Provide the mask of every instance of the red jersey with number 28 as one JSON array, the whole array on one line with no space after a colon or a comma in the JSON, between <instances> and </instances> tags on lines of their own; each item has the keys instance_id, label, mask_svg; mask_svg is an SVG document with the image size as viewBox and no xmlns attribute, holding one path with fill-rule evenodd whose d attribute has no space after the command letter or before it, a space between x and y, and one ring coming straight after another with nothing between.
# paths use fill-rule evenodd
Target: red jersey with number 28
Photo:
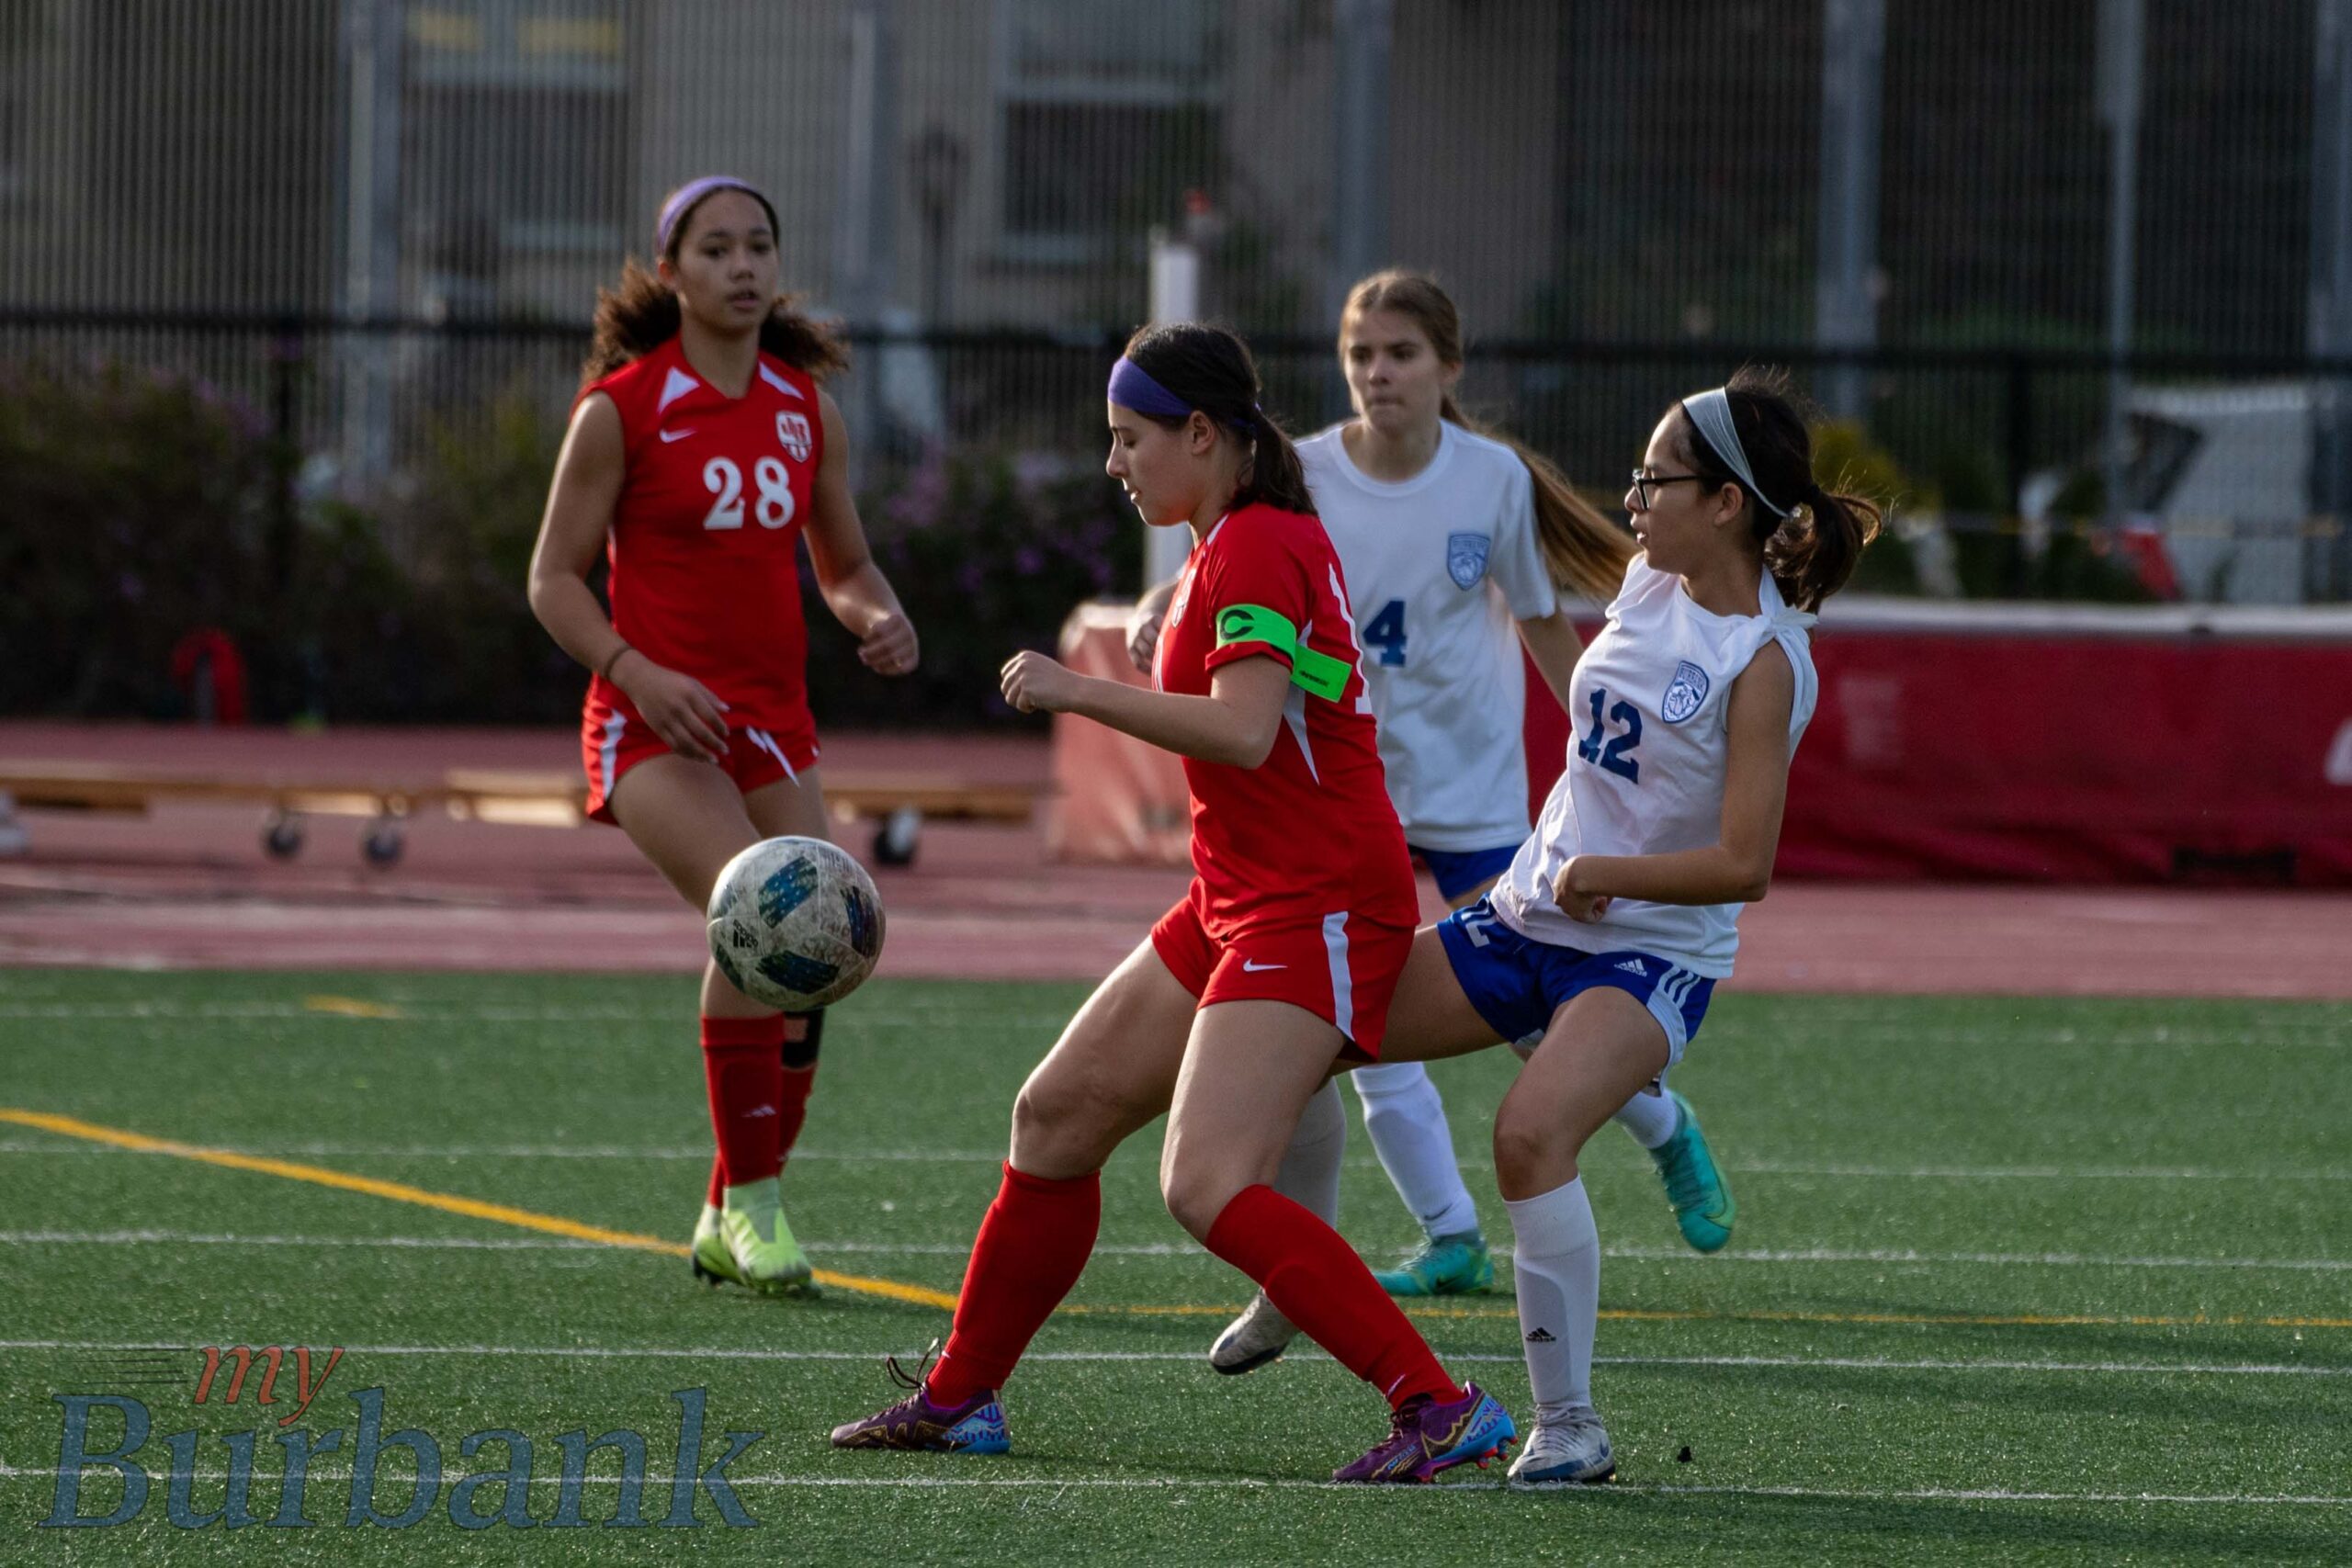
<instances>
[{"instance_id":1,"label":"red jersey with number 28","mask_svg":"<svg viewBox=\"0 0 2352 1568\"><path fill-rule=\"evenodd\" d=\"M1241 621L1236 606L1268 611L1295 628L1302 646L1346 666L1335 700L1291 684L1272 750L1256 769L1182 759L1191 797L1192 854L1213 936L1244 923L1321 919L1340 910L1412 927L1419 911L1403 834L1386 790L1340 562L1318 519L1255 503L1224 516L1192 553L1180 577L1157 647L1154 674L1159 690L1206 696L1216 668L1244 658L1268 655L1295 669L1293 653L1259 636L1219 641L1219 625Z\"/></svg>"},{"instance_id":2,"label":"red jersey with number 28","mask_svg":"<svg viewBox=\"0 0 2352 1568\"><path fill-rule=\"evenodd\" d=\"M729 723L777 722L805 710L806 629L801 606L796 549L823 450L819 393L811 378L763 353L743 396L731 398L695 373L676 337L583 390L610 397L621 417L627 472L608 536L609 593L616 631L648 659L696 678L730 705ZM626 705L626 696L599 678L591 685L590 705Z\"/></svg>"}]
</instances>

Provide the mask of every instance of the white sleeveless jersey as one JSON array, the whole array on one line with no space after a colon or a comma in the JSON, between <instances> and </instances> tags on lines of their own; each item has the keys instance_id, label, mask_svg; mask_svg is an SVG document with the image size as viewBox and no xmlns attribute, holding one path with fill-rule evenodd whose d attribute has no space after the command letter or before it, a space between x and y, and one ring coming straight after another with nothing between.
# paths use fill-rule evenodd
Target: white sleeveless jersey
<instances>
[{"instance_id":1,"label":"white sleeveless jersey","mask_svg":"<svg viewBox=\"0 0 2352 1568\"><path fill-rule=\"evenodd\" d=\"M1367 477L1349 458L1337 425L1298 444L1306 478L1346 577L1390 795L1411 845L1446 852L1487 850L1520 843L1528 832L1523 739L1524 672L1514 622L1555 614L1558 603L1537 545L1531 474L1511 447L1447 423L1428 467L1408 480L1391 483Z\"/></svg>"},{"instance_id":2,"label":"white sleeveless jersey","mask_svg":"<svg viewBox=\"0 0 2352 1568\"><path fill-rule=\"evenodd\" d=\"M1637 948L1713 979L1732 974L1740 903L1697 907L1615 899L1599 922L1573 922L1558 907L1552 891L1566 863L1577 853L1642 856L1718 845L1727 759L1727 709L1732 685L1761 647L1777 640L1792 664L1796 683L1789 727L1792 753L1815 710L1818 689L1806 632L1815 616L1786 608L1768 572L1760 586L1758 616L1722 616L1702 609L1683 591L1679 577L1650 570L1644 557L1633 562L1602 630L1586 649L1574 673L1567 761L1529 839L1491 897L1504 922L1532 939L1589 952Z\"/></svg>"}]
</instances>

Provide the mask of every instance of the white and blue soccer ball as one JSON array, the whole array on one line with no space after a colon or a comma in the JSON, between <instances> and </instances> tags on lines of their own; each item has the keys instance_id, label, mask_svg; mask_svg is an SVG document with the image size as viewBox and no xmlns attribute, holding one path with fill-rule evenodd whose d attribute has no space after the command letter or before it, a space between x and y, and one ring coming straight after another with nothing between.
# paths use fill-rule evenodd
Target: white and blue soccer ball
<instances>
[{"instance_id":1,"label":"white and blue soccer ball","mask_svg":"<svg viewBox=\"0 0 2352 1568\"><path fill-rule=\"evenodd\" d=\"M840 1001L870 976L882 947L886 921L875 886L864 868L848 853L828 841L804 837L779 837L758 842L734 857L720 873L707 906L707 936L713 958L730 984L757 1001L789 1011L805 1011Z\"/></svg>"}]
</instances>

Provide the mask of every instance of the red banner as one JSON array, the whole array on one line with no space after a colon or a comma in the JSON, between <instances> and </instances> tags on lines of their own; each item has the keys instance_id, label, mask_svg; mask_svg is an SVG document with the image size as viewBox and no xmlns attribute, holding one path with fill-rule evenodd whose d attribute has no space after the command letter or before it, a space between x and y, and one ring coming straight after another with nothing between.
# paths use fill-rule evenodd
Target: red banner
<instances>
[{"instance_id":1,"label":"red banner","mask_svg":"<svg viewBox=\"0 0 2352 1568\"><path fill-rule=\"evenodd\" d=\"M2352 635L2312 635L2305 623L2324 614L2169 613L2150 631L2128 629L2155 617L2126 612L2049 612L2013 627L1925 608L1831 618L1814 637L1821 699L1792 767L1778 863L1780 875L1828 878L2352 886ZM1565 755L1566 720L1531 674L1528 730L1532 788L1539 804Z\"/></svg>"},{"instance_id":2,"label":"red banner","mask_svg":"<svg viewBox=\"0 0 2352 1568\"><path fill-rule=\"evenodd\" d=\"M1781 876L1881 880L2188 883L2352 887L2352 620L2324 612L1984 610L1955 606L1848 606L1841 602L1814 638L1820 703L1793 764L1777 869ZM1060 719L1055 729L1059 798L1048 833L1060 858L1182 863L1186 830L1182 778L1173 758L1087 721ZM1062 657L1088 673L1137 681L1124 653L1123 608L1088 605L1064 628ZM1532 815L1557 775L1569 737L1565 716L1530 669L1527 725Z\"/></svg>"}]
</instances>

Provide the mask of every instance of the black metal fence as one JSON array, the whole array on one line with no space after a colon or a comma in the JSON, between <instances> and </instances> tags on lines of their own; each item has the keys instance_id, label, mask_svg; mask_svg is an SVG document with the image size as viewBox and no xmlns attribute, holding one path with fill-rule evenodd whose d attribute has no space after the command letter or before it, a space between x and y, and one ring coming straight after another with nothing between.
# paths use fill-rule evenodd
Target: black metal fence
<instances>
[{"instance_id":1,"label":"black metal fence","mask_svg":"<svg viewBox=\"0 0 2352 1568\"><path fill-rule=\"evenodd\" d=\"M1867 379L1870 417L1841 443L1871 486L1894 502L1905 534L1994 540L1975 553L2013 558L1984 570L1943 573L1932 544L1908 577L1880 575L1871 585L1901 591L2068 596L2104 592L2090 579L2041 580L2030 568L2047 541L2080 537L2107 551L2096 451L2111 360L2098 353L2039 349L1907 347L1838 353L1810 344L1513 340L1473 344L1460 401L1555 460L1603 503L1612 503L1658 412L1676 397L1751 363L1788 366L1801 389L1832 366L1860 366ZM38 363L94 374L107 365L189 381L281 444L288 501L330 494L367 508L413 484L451 437L478 427L494 405L527 408L551 456L578 380L587 334L580 322L365 320L329 316L35 310L0 309L0 395L11 367ZM2283 356L2137 354L2123 361L2142 409L2124 511L2140 531L2177 540L2172 586L2137 572L2158 593L2281 603L2352 600L2352 546L2333 518L2312 516L2305 501L2318 400L2352 381L2352 363ZM875 332L851 328L852 370L832 386L855 438L861 490L877 492L937 447L995 453L1061 468L1100 460L1102 378L1122 340L1116 332ZM1260 336L1253 343L1267 386L1266 406L1295 432L1311 430L1348 412L1332 344L1317 336Z\"/></svg>"}]
</instances>

